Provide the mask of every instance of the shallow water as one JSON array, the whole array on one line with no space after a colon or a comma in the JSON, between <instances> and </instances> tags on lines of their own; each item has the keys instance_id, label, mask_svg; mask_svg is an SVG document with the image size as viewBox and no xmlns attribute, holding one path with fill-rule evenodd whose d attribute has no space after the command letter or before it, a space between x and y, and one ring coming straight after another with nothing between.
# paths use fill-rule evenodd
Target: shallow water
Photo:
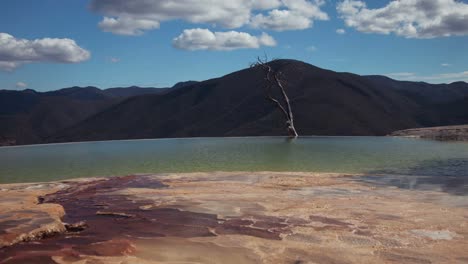
<instances>
[{"instance_id":1,"label":"shallow water","mask_svg":"<svg viewBox=\"0 0 468 264\"><path fill-rule=\"evenodd\" d=\"M111 141L8 147L0 147L0 183L46 181L82 177L122 175L137 173L184 172L203 171L302 171L410 175L440 177L463 179L463 185L468 174L468 143L441 142L408 138L380 137L304 137L292 140L280 137L251 137L249 138L208 138Z\"/></svg>"}]
</instances>

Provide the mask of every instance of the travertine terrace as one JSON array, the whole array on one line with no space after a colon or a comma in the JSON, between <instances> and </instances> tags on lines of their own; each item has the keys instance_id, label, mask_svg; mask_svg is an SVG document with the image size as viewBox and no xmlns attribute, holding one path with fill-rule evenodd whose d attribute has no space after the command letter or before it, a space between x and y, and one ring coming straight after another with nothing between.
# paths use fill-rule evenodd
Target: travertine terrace
<instances>
[{"instance_id":1,"label":"travertine terrace","mask_svg":"<svg viewBox=\"0 0 468 264\"><path fill-rule=\"evenodd\" d=\"M260 172L214 172L206 173L142 175L46 183L1 185L0 192L3 198L0 205L0 263L240 263L468 263L468 198L435 191L416 191L370 185L358 180L360 175Z\"/></svg>"}]
</instances>

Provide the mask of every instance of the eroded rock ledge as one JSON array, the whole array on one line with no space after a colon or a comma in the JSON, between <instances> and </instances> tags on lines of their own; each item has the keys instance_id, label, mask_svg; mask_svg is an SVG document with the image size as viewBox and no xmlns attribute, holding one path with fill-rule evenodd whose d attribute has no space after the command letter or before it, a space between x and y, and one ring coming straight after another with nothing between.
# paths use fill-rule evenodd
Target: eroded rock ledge
<instances>
[{"instance_id":1,"label":"eroded rock ledge","mask_svg":"<svg viewBox=\"0 0 468 264\"><path fill-rule=\"evenodd\" d=\"M392 136L419 137L417 138L431 139L445 141L468 141L468 125L461 125L457 126L447 126L435 127L419 128L411 129L396 131L390 134Z\"/></svg>"},{"instance_id":2,"label":"eroded rock ledge","mask_svg":"<svg viewBox=\"0 0 468 264\"><path fill-rule=\"evenodd\" d=\"M202 263L390 263L394 262L417 263L455 263L468 261L468 202L450 203L450 195L437 192L410 191L393 188L376 187L355 181L348 175L303 173L246 172L152 175L140 175L39 184L1 185L0 222L0 263L170 263L179 262Z\"/></svg>"},{"instance_id":3,"label":"eroded rock ledge","mask_svg":"<svg viewBox=\"0 0 468 264\"><path fill-rule=\"evenodd\" d=\"M0 190L0 248L2 248L22 242L37 240L60 233L64 233L66 229L61 220L64 215L64 211L62 206L57 204L39 204L38 197L49 192L53 192L59 189L58 184L18 185L1 185Z\"/></svg>"}]
</instances>

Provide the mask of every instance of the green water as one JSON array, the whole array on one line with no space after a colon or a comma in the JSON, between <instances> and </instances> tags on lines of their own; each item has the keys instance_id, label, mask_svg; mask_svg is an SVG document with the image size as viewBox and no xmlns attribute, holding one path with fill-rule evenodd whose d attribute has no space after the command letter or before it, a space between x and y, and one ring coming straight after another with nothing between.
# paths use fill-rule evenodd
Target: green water
<instances>
[{"instance_id":1,"label":"green water","mask_svg":"<svg viewBox=\"0 0 468 264\"><path fill-rule=\"evenodd\" d=\"M451 175L468 174L468 143L452 143L404 138L380 137L307 137L290 140L279 137L262 137L260 138L210 138L113 141L10 147L0 147L0 183L45 181L81 177L125 175L135 173L185 172L204 171L298 171L368 173L374 173L390 171L395 174L432 174Z\"/></svg>"}]
</instances>

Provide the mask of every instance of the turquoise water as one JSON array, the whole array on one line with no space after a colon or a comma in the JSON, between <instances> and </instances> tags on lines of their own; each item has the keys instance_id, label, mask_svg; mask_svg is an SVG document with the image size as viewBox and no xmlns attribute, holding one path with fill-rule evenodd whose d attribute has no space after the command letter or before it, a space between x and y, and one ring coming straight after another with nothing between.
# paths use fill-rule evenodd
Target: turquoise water
<instances>
[{"instance_id":1,"label":"turquoise water","mask_svg":"<svg viewBox=\"0 0 468 264\"><path fill-rule=\"evenodd\" d=\"M0 183L45 181L81 177L125 175L135 173L185 172L204 171L303 171L326 172L411 174L426 175L442 175L455 176L468 174L468 143L450 143L407 138L379 137L307 137L290 140L280 137L260 137L258 138L215 138L169 139L95 142L10 147L0 147Z\"/></svg>"}]
</instances>

